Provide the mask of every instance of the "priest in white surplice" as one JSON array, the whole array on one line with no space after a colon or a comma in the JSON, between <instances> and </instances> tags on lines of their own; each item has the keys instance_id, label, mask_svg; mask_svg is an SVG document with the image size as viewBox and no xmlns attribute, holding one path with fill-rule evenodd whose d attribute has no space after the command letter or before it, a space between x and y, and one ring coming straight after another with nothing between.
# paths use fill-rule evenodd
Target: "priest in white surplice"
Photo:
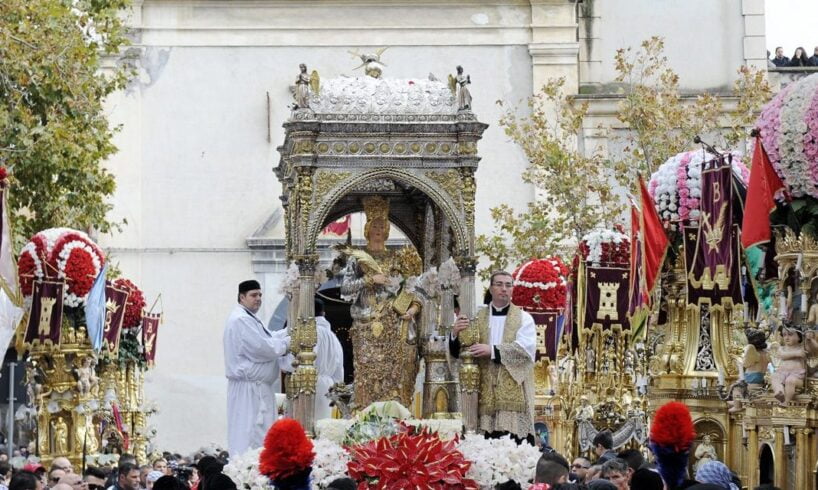
<instances>
[{"instance_id":1,"label":"priest in white surplice","mask_svg":"<svg viewBox=\"0 0 818 490\"><path fill-rule=\"evenodd\" d=\"M228 448L231 456L236 456L252 448L261 447L265 434L277 417L274 393L278 391L280 374L279 367L280 357L286 354L290 340L285 329L270 333L256 315L261 306L262 294L260 284L253 279L239 284L238 304L231 313L226 323L224 334L225 373L228 380L227 410L228 414Z\"/></svg>"},{"instance_id":2,"label":"priest in white surplice","mask_svg":"<svg viewBox=\"0 0 818 490\"><path fill-rule=\"evenodd\" d=\"M314 307L316 324L317 341L313 351L316 355L315 364L317 374L315 400L315 420L330 418L332 413L331 400L327 397L330 387L337 383L342 383L344 379L343 350L339 340L332 330L330 324L325 317L324 302L316 298ZM291 354L282 359L281 368L291 373L293 356Z\"/></svg>"},{"instance_id":3,"label":"priest in white surplice","mask_svg":"<svg viewBox=\"0 0 818 490\"><path fill-rule=\"evenodd\" d=\"M527 440L534 445L534 363L536 347L536 328L532 316L512 303L513 277L505 271L493 272L490 281L491 304L478 312L475 321L479 341L468 348L468 352L476 358L480 369L480 391L478 399L478 407L480 418L480 429L489 437L500 437L509 433L516 441ZM461 346L458 334L469 327L469 319L462 315L455 322L449 342L450 351L453 356L459 357Z\"/></svg>"}]
</instances>

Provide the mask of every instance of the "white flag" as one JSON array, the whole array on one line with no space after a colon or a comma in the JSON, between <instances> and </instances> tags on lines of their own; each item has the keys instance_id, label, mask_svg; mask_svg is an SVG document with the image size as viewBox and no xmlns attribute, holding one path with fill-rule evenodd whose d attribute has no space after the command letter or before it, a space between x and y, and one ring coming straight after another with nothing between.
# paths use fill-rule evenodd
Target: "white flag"
<instances>
[{"instance_id":1,"label":"white flag","mask_svg":"<svg viewBox=\"0 0 818 490\"><path fill-rule=\"evenodd\" d=\"M0 289L5 289L11 300L18 298L18 282L16 262L14 258L10 223L6 197L6 192L7 188L0 184Z\"/></svg>"},{"instance_id":2,"label":"white flag","mask_svg":"<svg viewBox=\"0 0 818 490\"><path fill-rule=\"evenodd\" d=\"M16 305L3 288L0 288L0 346L1 352L5 353L9 345L15 334L16 330L24 313L24 309Z\"/></svg>"}]
</instances>

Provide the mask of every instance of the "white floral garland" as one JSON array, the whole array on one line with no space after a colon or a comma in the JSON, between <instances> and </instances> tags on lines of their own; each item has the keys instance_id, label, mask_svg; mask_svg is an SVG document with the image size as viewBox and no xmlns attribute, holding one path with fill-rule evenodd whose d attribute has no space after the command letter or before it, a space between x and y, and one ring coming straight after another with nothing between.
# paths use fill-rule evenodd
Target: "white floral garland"
<instances>
[{"instance_id":1,"label":"white floral garland","mask_svg":"<svg viewBox=\"0 0 818 490\"><path fill-rule=\"evenodd\" d=\"M81 249L89 254L94 268L94 276L98 275L102 266L101 261L96 252L90 244L77 240L72 240L64 245L59 254L57 259L58 273L58 277L66 279L65 269L68 260L72 251L76 249ZM65 288L64 299L64 305L71 307L77 307L83 305L87 299L88 292L81 297Z\"/></svg>"},{"instance_id":2,"label":"white floral garland","mask_svg":"<svg viewBox=\"0 0 818 490\"><path fill-rule=\"evenodd\" d=\"M586 262L591 263L596 266L600 264L602 256L602 244L613 244L618 245L629 238L624 234L614 230L600 229L592 231L585 235L582 239L587 245L589 249L588 257L586 258Z\"/></svg>"}]
</instances>

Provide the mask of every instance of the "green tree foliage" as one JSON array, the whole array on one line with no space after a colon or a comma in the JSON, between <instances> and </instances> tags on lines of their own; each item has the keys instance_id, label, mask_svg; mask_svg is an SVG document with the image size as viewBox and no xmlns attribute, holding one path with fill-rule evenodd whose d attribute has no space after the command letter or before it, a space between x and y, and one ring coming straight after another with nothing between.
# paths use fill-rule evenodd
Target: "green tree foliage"
<instances>
[{"instance_id":1,"label":"green tree foliage","mask_svg":"<svg viewBox=\"0 0 818 490\"><path fill-rule=\"evenodd\" d=\"M624 142L622 154L604 157L599 148L581 148L580 141L589 104L563 94L563 80L551 80L528 103L529 114L518 117L511 107L499 120L507 135L522 148L529 161L523 180L534 185L541 195L521 213L505 205L490 210L496 226L492 234L477 236L477 248L489 261L487 268L481 271L481 277L493 269L510 267L532 257L542 257L560 252L575 245L583 235L595 228L611 228L616 219L621 219L627 191L634 192L638 173L646 179L669 157L691 148L693 137L699 133L725 148L732 148L747 139L748 132L763 105L770 99L772 92L766 80L766 72L746 67L740 68L733 89L732 110L726 110L720 95L705 93L687 97L680 92L678 77L663 54L664 44L662 38L654 37L643 42L638 49L627 48L618 50L614 61L621 87L617 118L628 129L619 135L610 133L609 138L622 138Z\"/></svg>"},{"instance_id":2,"label":"green tree foliage","mask_svg":"<svg viewBox=\"0 0 818 490\"><path fill-rule=\"evenodd\" d=\"M123 88L130 71L118 54L126 43L126 30L119 16L130 0L2 0L0 4L0 163L10 169L13 178L10 206L18 236L27 237L42 229L59 226L106 232L117 226L105 217L111 206L106 199L115 191L114 177L102 166L102 162L117 150L112 143L113 130L108 124L103 109L103 99L113 91Z\"/></svg>"},{"instance_id":3,"label":"green tree foliage","mask_svg":"<svg viewBox=\"0 0 818 490\"><path fill-rule=\"evenodd\" d=\"M613 219L621 213L621 203L614 194L610 182L613 177L602 153L597 149L586 152L577 150L583 121L588 108L588 103L578 103L574 98L563 94L564 79L550 80L540 92L529 100L529 114L521 118L511 109L506 110L500 121L507 135L521 147L529 161L529 165L523 175L523 180L542 191L542 196L529 204L525 212L518 214L505 204L491 210L497 231L490 236L480 235L477 239L477 247L492 262L486 271L506 267L509 261L555 254L568 243L574 242L599 224L613 225Z\"/></svg>"}]
</instances>

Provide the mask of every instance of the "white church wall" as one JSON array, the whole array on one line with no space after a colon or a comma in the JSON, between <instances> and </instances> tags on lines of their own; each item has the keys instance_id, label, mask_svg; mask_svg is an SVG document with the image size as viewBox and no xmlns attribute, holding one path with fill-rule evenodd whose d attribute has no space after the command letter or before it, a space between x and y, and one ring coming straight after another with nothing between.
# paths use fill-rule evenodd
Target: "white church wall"
<instances>
[{"instance_id":1,"label":"white church wall","mask_svg":"<svg viewBox=\"0 0 818 490\"><path fill-rule=\"evenodd\" d=\"M750 2L739 0L726 0L714 2L709 0L690 0L682 2L643 0L620 0L614 1L584 0L580 7L580 24L579 28L581 84L592 90L607 92L614 90L616 74L614 60L617 49L630 47L638 48L641 42L655 35L664 38L666 55L680 78L681 89L689 91L710 90L728 90L737 76L736 71L746 58L765 60L764 50L754 45L745 53L745 23L745 15L754 20L757 16L743 7Z\"/></svg>"}]
</instances>

